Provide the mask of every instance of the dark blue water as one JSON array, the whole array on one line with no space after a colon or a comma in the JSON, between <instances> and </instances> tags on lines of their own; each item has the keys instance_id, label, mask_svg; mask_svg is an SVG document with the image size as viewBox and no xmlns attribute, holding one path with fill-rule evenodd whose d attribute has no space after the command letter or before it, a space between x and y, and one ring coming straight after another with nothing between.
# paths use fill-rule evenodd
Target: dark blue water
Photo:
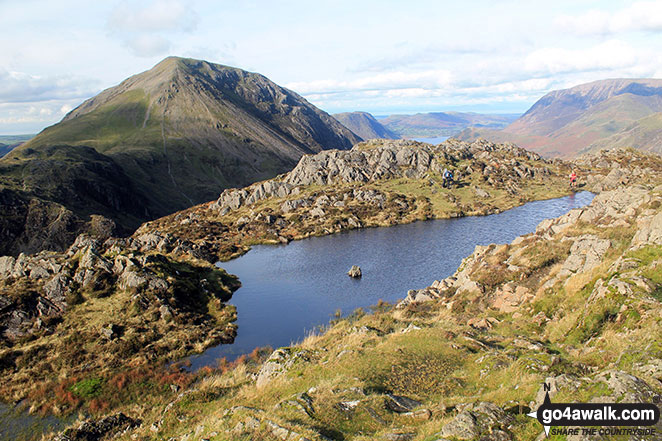
<instances>
[{"instance_id":1,"label":"dark blue water","mask_svg":"<svg viewBox=\"0 0 662 441\"><path fill-rule=\"evenodd\" d=\"M399 226L354 230L333 235L296 241L286 245L257 245L244 256L218 265L240 278L242 286L233 296L231 303L237 306L239 332L234 344L217 346L191 359L193 369L215 364L219 357L235 358L259 346L269 345L275 348L300 340L317 326L327 324L335 311L339 309L346 314L359 307L374 305L380 299L394 303L405 297L408 290L427 287L436 279L442 279L453 274L464 258L473 252L475 246L493 243L508 243L520 235L532 232L542 219L557 217L572 209L588 204L594 195L586 191L563 198L532 202L496 215L425 221ZM352 265L360 265L364 276L358 280L349 278L346 273Z\"/></svg>"}]
</instances>

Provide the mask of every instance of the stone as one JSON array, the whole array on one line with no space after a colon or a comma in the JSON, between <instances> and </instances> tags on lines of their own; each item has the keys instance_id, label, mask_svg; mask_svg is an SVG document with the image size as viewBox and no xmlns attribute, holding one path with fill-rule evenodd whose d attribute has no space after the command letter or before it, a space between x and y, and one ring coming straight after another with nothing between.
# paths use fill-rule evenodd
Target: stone
<instances>
[{"instance_id":1,"label":"stone","mask_svg":"<svg viewBox=\"0 0 662 441\"><path fill-rule=\"evenodd\" d=\"M508 313L516 311L524 303L529 301L534 297L530 290L523 286L516 286L513 282L508 282L501 287L500 289L496 291L494 299L492 301L492 307L502 312Z\"/></svg>"},{"instance_id":2,"label":"stone","mask_svg":"<svg viewBox=\"0 0 662 441\"><path fill-rule=\"evenodd\" d=\"M571 247L570 254L563 264L562 268L559 272L559 277L563 277L578 273L587 273L600 264L604 255L611 245L610 241L606 239L602 239L592 235L584 235L576 238Z\"/></svg>"},{"instance_id":3,"label":"stone","mask_svg":"<svg viewBox=\"0 0 662 441\"><path fill-rule=\"evenodd\" d=\"M166 322L168 322L172 320L173 316L173 312L171 308L167 305L163 305L159 307L159 309L160 319Z\"/></svg>"},{"instance_id":4,"label":"stone","mask_svg":"<svg viewBox=\"0 0 662 441\"><path fill-rule=\"evenodd\" d=\"M349 277L354 278L361 278L362 276L362 271L360 267L356 265L353 265L348 272Z\"/></svg>"},{"instance_id":5,"label":"stone","mask_svg":"<svg viewBox=\"0 0 662 441\"><path fill-rule=\"evenodd\" d=\"M400 413L404 413L413 411L417 407L422 405L422 403L416 400L407 397L390 394L386 394L385 403L385 407L389 410L393 412Z\"/></svg>"},{"instance_id":6,"label":"stone","mask_svg":"<svg viewBox=\"0 0 662 441\"><path fill-rule=\"evenodd\" d=\"M442 427L442 430L436 435L443 437L453 437L459 440L471 440L480 434L480 430L473 414L466 410L461 412L449 423Z\"/></svg>"},{"instance_id":7,"label":"stone","mask_svg":"<svg viewBox=\"0 0 662 441\"><path fill-rule=\"evenodd\" d=\"M476 329L485 330L492 328L494 324L499 323L499 320L493 317L489 317L485 318L471 318L466 324Z\"/></svg>"},{"instance_id":8,"label":"stone","mask_svg":"<svg viewBox=\"0 0 662 441\"><path fill-rule=\"evenodd\" d=\"M346 412L351 412L355 409L357 408L360 403L360 400L351 400L349 401L342 401L337 403L336 405L341 411Z\"/></svg>"},{"instance_id":9,"label":"stone","mask_svg":"<svg viewBox=\"0 0 662 441\"><path fill-rule=\"evenodd\" d=\"M478 187L475 187L474 190L476 196L483 198L489 198L490 196L490 194L486 191Z\"/></svg>"},{"instance_id":10,"label":"stone","mask_svg":"<svg viewBox=\"0 0 662 441\"><path fill-rule=\"evenodd\" d=\"M306 350L297 348L283 347L275 350L263 364L258 373L256 381L256 385L259 389L264 386L272 380L273 378L286 372L298 361L307 361L310 356L310 352Z\"/></svg>"},{"instance_id":11,"label":"stone","mask_svg":"<svg viewBox=\"0 0 662 441\"><path fill-rule=\"evenodd\" d=\"M411 418L412 419L416 421L424 421L429 420L432 416L432 412L428 409L422 409L411 412L406 412L401 414L402 416Z\"/></svg>"},{"instance_id":12,"label":"stone","mask_svg":"<svg viewBox=\"0 0 662 441\"><path fill-rule=\"evenodd\" d=\"M127 431L140 426L142 424L141 420L128 417L123 412L97 420L87 420L82 423L75 429L67 429L59 435L54 438L54 440L65 441L93 441L113 438L119 436Z\"/></svg>"},{"instance_id":13,"label":"stone","mask_svg":"<svg viewBox=\"0 0 662 441\"><path fill-rule=\"evenodd\" d=\"M409 441L413 440L417 433L413 432L395 432L393 433L388 433L383 436L383 440L384 439L388 441Z\"/></svg>"},{"instance_id":14,"label":"stone","mask_svg":"<svg viewBox=\"0 0 662 441\"><path fill-rule=\"evenodd\" d=\"M109 340L113 340L118 338L121 336L122 332L122 327L115 324L109 324L101 329L101 333L103 336Z\"/></svg>"}]
</instances>

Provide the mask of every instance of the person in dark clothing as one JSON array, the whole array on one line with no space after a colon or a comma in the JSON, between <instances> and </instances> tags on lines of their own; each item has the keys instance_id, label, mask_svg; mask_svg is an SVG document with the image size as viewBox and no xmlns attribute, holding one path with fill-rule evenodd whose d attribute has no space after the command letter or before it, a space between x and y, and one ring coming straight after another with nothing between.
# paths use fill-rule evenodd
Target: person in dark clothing
<instances>
[{"instance_id":1,"label":"person in dark clothing","mask_svg":"<svg viewBox=\"0 0 662 441\"><path fill-rule=\"evenodd\" d=\"M450 170L446 169L445 169L442 176L443 180L443 182L442 186L445 188L450 188L453 182L453 174Z\"/></svg>"}]
</instances>

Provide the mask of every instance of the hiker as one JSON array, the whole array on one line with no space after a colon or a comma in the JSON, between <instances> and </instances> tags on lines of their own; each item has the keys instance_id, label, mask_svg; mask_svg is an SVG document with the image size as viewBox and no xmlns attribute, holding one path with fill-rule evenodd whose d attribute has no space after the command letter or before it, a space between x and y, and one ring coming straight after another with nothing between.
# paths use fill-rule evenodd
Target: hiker
<instances>
[{"instance_id":1,"label":"hiker","mask_svg":"<svg viewBox=\"0 0 662 441\"><path fill-rule=\"evenodd\" d=\"M443 178L443 185L441 185L445 188L450 188L451 185L453 181L453 174L450 170L446 169L445 169L442 176Z\"/></svg>"},{"instance_id":2,"label":"hiker","mask_svg":"<svg viewBox=\"0 0 662 441\"><path fill-rule=\"evenodd\" d=\"M570 177L570 187L572 188L576 188L577 184L577 175L575 171L573 170L569 177Z\"/></svg>"}]
</instances>

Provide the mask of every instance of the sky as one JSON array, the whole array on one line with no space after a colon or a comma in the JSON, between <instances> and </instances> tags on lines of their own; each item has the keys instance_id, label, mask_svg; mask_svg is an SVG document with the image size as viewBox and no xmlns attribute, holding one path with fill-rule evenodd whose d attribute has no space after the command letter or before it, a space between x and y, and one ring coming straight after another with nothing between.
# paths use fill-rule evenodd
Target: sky
<instances>
[{"instance_id":1,"label":"sky","mask_svg":"<svg viewBox=\"0 0 662 441\"><path fill-rule=\"evenodd\" d=\"M348 0L318 1L209 0L81 1L0 0L0 134L35 133L54 123L86 99L136 73L147 70L169 55L197 58L257 72L294 91L329 113L363 110L378 115L454 110L487 113L522 113L547 92L601 79L629 77L662 78L662 0L636 2L600 0L546 1L473 0L464 2L439 0L379 1Z\"/></svg>"}]
</instances>

